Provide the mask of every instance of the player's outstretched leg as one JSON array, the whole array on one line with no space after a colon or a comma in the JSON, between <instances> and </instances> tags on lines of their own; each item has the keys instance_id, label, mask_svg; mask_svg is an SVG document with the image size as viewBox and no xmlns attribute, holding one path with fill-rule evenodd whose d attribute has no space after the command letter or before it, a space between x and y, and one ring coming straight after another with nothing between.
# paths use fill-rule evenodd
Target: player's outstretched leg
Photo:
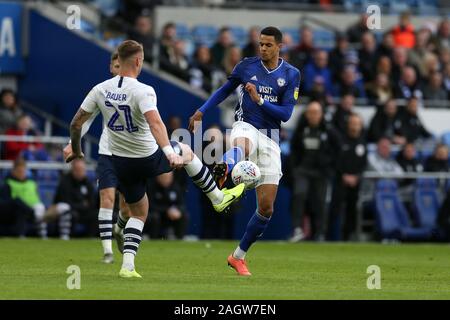
<instances>
[{"instance_id":1,"label":"player's outstretched leg","mask_svg":"<svg viewBox=\"0 0 450 320\"><path fill-rule=\"evenodd\" d=\"M113 263L114 262L112 246L112 227L113 211L115 195L115 188L111 187L109 188L105 188L100 190L100 208L98 214L98 219L99 233L103 249L103 257L102 261L107 264Z\"/></svg>"},{"instance_id":2,"label":"player's outstretched leg","mask_svg":"<svg viewBox=\"0 0 450 320\"><path fill-rule=\"evenodd\" d=\"M215 181L209 170L192 151L188 146L180 143L182 154L185 159L186 163L184 167L189 177L191 177L193 181L211 201L215 210L218 212L223 212L233 203L237 201L242 196L245 189L245 184L240 184L233 188L228 190L219 190Z\"/></svg>"},{"instance_id":3,"label":"player's outstretched leg","mask_svg":"<svg viewBox=\"0 0 450 320\"><path fill-rule=\"evenodd\" d=\"M257 239L261 237L269 224L273 211L273 205L277 191L277 185L269 185L268 184L257 187L258 209L248 222L245 232L241 240L239 245L231 255L229 255L227 259L228 265L235 269L238 274L244 276L250 276L251 274L248 269L245 259L246 254L253 243L257 241Z\"/></svg>"}]
</instances>

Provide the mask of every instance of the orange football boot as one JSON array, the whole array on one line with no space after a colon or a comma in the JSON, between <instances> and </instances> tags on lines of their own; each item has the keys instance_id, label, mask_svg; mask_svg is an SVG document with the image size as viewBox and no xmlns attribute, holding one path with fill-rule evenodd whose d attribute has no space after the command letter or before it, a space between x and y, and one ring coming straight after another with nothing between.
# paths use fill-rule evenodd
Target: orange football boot
<instances>
[{"instance_id":1,"label":"orange football boot","mask_svg":"<svg viewBox=\"0 0 450 320\"><path fill-rule=\"evenodd\" d=\"M227 259L228 263L229 266L236 270L237 274L243 276L251 276L251 274L248 269L247 266L246 261L243 259L238 259L234 258L232 254L230 254Z\"/></svg>"}]
</instances>

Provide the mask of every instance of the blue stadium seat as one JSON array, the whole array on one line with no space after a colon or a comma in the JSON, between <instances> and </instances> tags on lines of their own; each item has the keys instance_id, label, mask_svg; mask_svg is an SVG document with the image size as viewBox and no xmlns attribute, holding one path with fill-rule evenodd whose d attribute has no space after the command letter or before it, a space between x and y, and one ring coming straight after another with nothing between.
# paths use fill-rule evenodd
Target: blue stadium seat
<instances>
[{"instance_id":1,"label":"blue stadium seat","mask_svg":"<svg viewBox=\"0 0 450 320\"><path fill-rule=\"evenodd\" d=\"M335 33L331 31L325 30L314 30L313 33L314 45L317 47L321 48L330 49L334 47L335 45Z\"/></svg>"},{"instance_id":2,"label":"blue stadium seat","mask_svg":"<svg viewBox=\"0 0 450 320\"><path fill-rule=\"evenodd\" d=\"M239 26L235 25L237 26L229 26L231 33L232 34L236 45L237 45L242 48L243 47L244 47L247 41L247 32L243 27Z\"/></svg>"},{"instance_id":3,"label":"blue stadium seat","mask_svg":"<svg viewBox=\"0 0 450 320\"><path fill-rule=\"evenodd\" d=\"M439 13L438 4L437 0L416 0L418 1L417 3L418 11L420 15L436 15Z\"/></svg>"},{"instance_id":4,"label":"blue stadium seat","mask_svg":"<svg viewBox=\"0 0 450 320\"><path fill-rule=\"evenodd\" d=\"M416 188L414 194L414 212L416 220L421 228L422 227L433 229L437 228L436 221L440 205L438 193L438 185L436 179L427 179L423 178L416 181Z\"/></svg>"},{"instance_id":5,"label":"blue stadium seat","mask_svg":"<svg viewBox=\"0 0 450 320\"><path fill-rule=\"evenodd\" d=\"M343 3L344 6L346 10L350 12L354 12L361 8L362 2L361 0L344 0Z\"/></svg>"},{"instance_id":6,"label":"blue stadium seat","mask_svg":"<svg viewBox=\"0 0 450 320\"><path fill-rule=\"evenodd\" d=\"M281 29L282 33L286 33L290 35L292 38L294 44L298 44L300 42L300 38L299 29L297 28L283 28Z\"/></svg>"},{"instance_id":7,"label":"blue stadium seat","mask_svg":"<svg viewBox=\"0 0 450 320\"><path fill-rule=\"evenodd\" d=\"M417 8L417 0L397 0L395 1L390 1L389 4L389 12L395 14L401 13L408 10L411 10L411 8Z\"/></svg>"},{"instance_id":8,"label":"blue stadium seat","mask_svg":"<svg viewBox=\"0 0 450 320\"><path fill-rule=\"evenodd\" d=\"M184 40L190 39L191 35L190 31L187 25L186 24L178 23L176 25L176 30L177 38Z\"/></svg>"},{"instance_id":9,"label":"blue stadium seat","mask_svg":"<svg viewBox=\"0 0 450 320\"><path fill-rule=\"evenodd\" d=\"M450 147L450 131L443 133L441 137L441 139L442 143L444 143Z\"/></svg>"},{"instance_id":10,"label":"blue stadium seat","mask_svg":"<svg viewBox=\"0 0 450 320\"><path fill-rule=\"evenodd\" d=\"M375 198L375 210L377 229L383 239L414 240L427 240L431 238L432 229L423 227L413 228L409 220L408 213L397 193L397 183L392 180L381 180L376 183Z\"/></svg>"},{"instance_id":11,"label":"blue stadium seat","mask_svg":"<svg viewBox=\"0 0 450 320\"><path fill-rule=\"evenodd\" d=\"M85 20L81 19L80 22L80 26L81 30L82 30L87 33L91 34L95 34L97 31L96 27L92 24L88 22Z\"/></svg>"},{"instance_id":12,"label":"blue stadium seat","mask_svg":"<svg viewBox=\"0 0 450 320\"><path fill-rule=\"evenodd\" d=\"M120 37L110 38L106 40L106 42L109 47L114 49L118 47L126 38L121 36Z\"/></svg>"},{"instance_id":13,"label":"blue stadium seat","mask_svg":"<svg viewBox=\"0 0 450 320\"><path fill-rule=\"evenodd\" d=\"M56 191L58 183L58 181L50 181L42 182L38 181L38 189L41 200L43 203L47 208L51 205L53 204L54 198Z\"/></svg>"},{"instance_id":14,"label":"blue stadium seat","mask_svg":"<svg viewBox=\"0 0 450 320\"><path fill-rule=\"evenodd\" d=\"M208 46L210 46L214 43L216 39L218 34L218 28L212 25L198 25L194 27L193 28L191 34L196 44L204 44Z\"/></svg>"},{"instance_id":15,"label":"blue stadium seat","mask_svg":"<svg viewBox=\"0 0 450 320\"><path fill-rule=\"evenodd\" d=\"M60 177L60 172L57 170L42 169L38 169L35 173L35 179L38 181L47 182L45 181L56 182L54 181L58 182Z\"/></svg>"}]
</instances>

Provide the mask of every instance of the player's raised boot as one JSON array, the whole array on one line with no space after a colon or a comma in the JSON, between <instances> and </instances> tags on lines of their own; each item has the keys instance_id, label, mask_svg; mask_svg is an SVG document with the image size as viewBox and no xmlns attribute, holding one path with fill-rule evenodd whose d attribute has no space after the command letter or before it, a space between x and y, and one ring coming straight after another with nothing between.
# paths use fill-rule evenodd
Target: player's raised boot
<instances>
[{"instance_id":1,"label":"player's raised boot","mask_svg":"<svg viewBox=\"0 0 450 320\"><path fill-rule=\"evenodd\" d=\"M228 263L228 265L234 269L239 274L237 275L246 276L251 276L251 273L250 273L246 264L246 261L243 259L238 259L234 258L232 254L230 254L227 259Z\"/></svg>"},{"instance_id":2,"label":"player's raised boot","mask_svg":"<svg viewBox=\"0 0 450 320\"><path fill-rule=\"evenodd\" d=\"M113 254L111 253L108 253L104 254L102 262L106 264L112 264L114 261Z\"/></svg>"},{"instance_id":3,"label":"player's raised boot","mask_svg":"<svg viewBox=\"0 0 450 320\"><path fill-rule=\"evenodd\" d=\"M121 268L120 273L119 271L119 276L123 278L142 278L142 276L134 270L131 271L125 268Z\"/></svg>"},{"instance_id":4,"label":"player's raised boot","mask_svg":"<svg viewBox=\"0 0 450 320\"><path fill-rule=\"evenodd\" d=\"M222 190L222 191L224 195L222 202L218 204L213 205L214 209L218 212L222 212L226 209L233 203L239 200L242 196L245 190L245 185L246 184L242 183L231 189L226 189Z\"/></svg>"},{"instance_id":5,"label":"player's raised boot","mask_svg":"<svg viewBox=\"0 0 450 320\"><path fill-rule=\"evenodd\" d=\"M124 241L123 230L118 227L117 224L115 224L112 229L113 229L112 234L113 236L116 240L117 246L120 253L123 254Z\"/></svg>"},{"instance_id":6,"label":"player's raised boot","mask_svg":"<svg viewBox=\"0 0 450 320\"><path fill-rule=\"evenodd\" d=\"M212 172L214 179L220 190L221 189L222 189L226 181L228 174L228 165L225 163L218 163L213 167Z\"/></svg>"}]
</instances>

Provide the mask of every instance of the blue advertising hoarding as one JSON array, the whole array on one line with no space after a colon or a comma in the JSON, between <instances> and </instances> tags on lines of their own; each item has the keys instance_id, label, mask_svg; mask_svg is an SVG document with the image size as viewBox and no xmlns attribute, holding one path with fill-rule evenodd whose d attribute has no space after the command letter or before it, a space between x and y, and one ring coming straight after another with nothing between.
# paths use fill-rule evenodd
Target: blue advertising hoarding
<instances>
[{"instance_id":1,"label":"blue advertising hoarding","mask_svg":"<svg viewBox=\"0 0 450 320\"><path fill-rule=\"evenodd\" d=\"M20 4L16 3L0 2L0 74L11 74L22 73L24 69L24 62L22 54L22 43L21 39L22 35L22 18L23 8Z\"/></svg>"}]
</instances>

